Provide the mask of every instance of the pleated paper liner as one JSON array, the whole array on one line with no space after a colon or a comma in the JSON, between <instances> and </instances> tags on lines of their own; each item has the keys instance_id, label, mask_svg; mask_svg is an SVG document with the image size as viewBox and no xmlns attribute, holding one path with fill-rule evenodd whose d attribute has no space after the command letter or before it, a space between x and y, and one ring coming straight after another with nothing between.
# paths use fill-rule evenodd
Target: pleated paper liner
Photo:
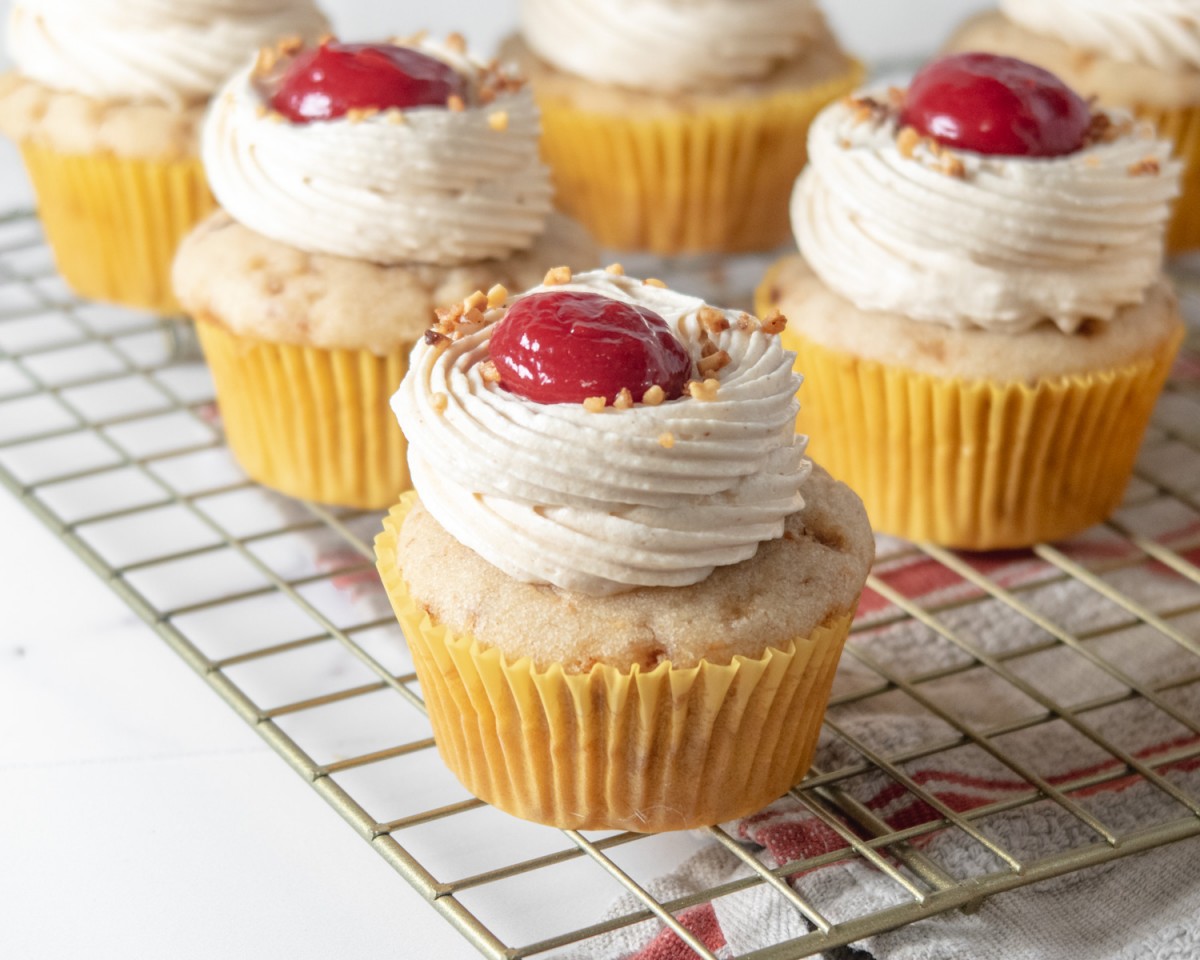
<instances>
[{"instance_id":1,"label":"pleated paper liner","mask_svg":"<svg viewBox=\"0 0 1200 960\"><path fill-rule=\"evenodd\" d=\"M1184 335L1181 330L1164 341L1156 354L1113 369L1043 380L1032 386L1019 382L964 381L931 376L828 349L788 328L783 335L786 347L798 353L796 367L805 377L796 431L809 435L811 454L861 496L876 531L963 549L1015 548L1070 536L1104 520L1120 505L1156 401Z\"/></svg>"},{"instance_id":2,"label":"pleated paper liner","mask_svg":"<svg viewBox=\"0 0 1200 960\"><path fill-rule=\"evenodd\" d=\"M1167 245L1168 253L1181 253L1200 248L1200 105L1172 110L1155 110L1139 106L1136 111L1139 116L1154 123L1161 137L1174 141L1176 153L1184 163L1181 185L1181 194L1175 202L1174 215L1168 230Z\"/></svg>"},{"instance_id":3,"label":"pleated paper liner","mask_svg":"<svg viewBox=\"0 0 1200 960\"><path fill-rule=\"evenodd\" d=\"M564 828L625 830L648 833L708 825L752 813L784 794L810 767L838 661L854 612L757 659L736 657L727 666L706 662L684 670L664 663L647 672L636 665L626 672L600 663L584 673L569 673L556 664L541 670L526 658L510 662L502 653L434 622L409 593L396 559L399 530L417 498L411 491L393 508L376 543L379 570L411 649L441 757L472 794L517 817Z\"/></svg>"},{"instance_id":4,"label":"pleated paper liner","mask_svg":"<svg viewBox=\"0 0 1200 960\"><path fill-rule=\"evenodd\" d=\"M179 242L189 230L215 208L199 158L160 160L102 154L87 155L65 154L35 143L24 143L21 151L37 197L39 213L60 273L78 296L164 314L180 311L171 288L171 265Z\"/></svg>"},{"instance_id":5,"label":"pleated paper liner","mask_svg":"<svg viewBox=\"0 0 1200 960\"><path fill-rule=\"evenodd\" d=\"M367 509L382 509L394 504L399 494L410 486L406 458L406 443L388 403L406 371L410 345L397 347L383 357L366 350L335 350L269 342L234 334L210 318L197 317L196 328L213 377L229 446L244 470L256 481L289 495L318 502Z\"/></svg>"},{"instance_id":6,"label":"pleated paper liner","mask_svg":"<svg viewBox=\"0 0 1200 960\"><path fill-rule=\"evenodd\" d=\"M813 88L779 93L758 99L730 99L727 104L688 111L644 116L584 111L560 96L541 95L544 157L554 172L559 205L588 228L601 245L622 250L645 250L661 254L756 251L776 247L790 235L787 200L795 179L807 160L807 128L824 105L858 87L864 73L857 63L842 76Z\"/></svg>"}]
</instances>

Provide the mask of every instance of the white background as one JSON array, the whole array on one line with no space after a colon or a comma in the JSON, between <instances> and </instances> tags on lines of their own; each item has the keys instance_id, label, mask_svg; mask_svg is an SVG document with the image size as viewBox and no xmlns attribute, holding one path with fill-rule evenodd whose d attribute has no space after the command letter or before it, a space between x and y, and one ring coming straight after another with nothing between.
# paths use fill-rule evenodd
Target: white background
<instances>
[{"instance_id":1,"label":"white background","mask_svg":"<svg viewBox=\"0 0 1200 960\"><path fill-rule=\"evenodd\" d=\"M257 958L468 958L476 955L129 611L10 497L0 492L0 890L0 958ZM931 52L963 14L986 5L978 0L838 0L832 19L849 49L871 60ZM449 0L435 4L333 0L325 5L342 37L364 39L426 27L439 31L460 30L481 47L494 44L511 26L513 3ZM7 145L0 155L0 196L22 196L23 182Z\"/></svg>"}]
</instances>

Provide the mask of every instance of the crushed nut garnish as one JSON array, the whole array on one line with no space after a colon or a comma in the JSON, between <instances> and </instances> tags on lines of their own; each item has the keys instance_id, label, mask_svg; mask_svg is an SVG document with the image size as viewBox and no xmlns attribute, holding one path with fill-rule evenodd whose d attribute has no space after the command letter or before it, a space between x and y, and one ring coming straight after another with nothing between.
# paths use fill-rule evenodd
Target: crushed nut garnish
<instances>
[{"instance_id":1,"label":"crushed nut garnish","mask_svg":"<svg viewBox=\"0 0 1200 960\"><path fill-rule=\"evenodd\" d=\"M463 300L463 305L465 310L469 311L473 309L480 310L488 305L488 296L481 291L477 290Z\"/></svg>"},{"instance_id":2,"label":"crushed nut garnish","mask_svg":"<svg viewBox=\"0 0 1200 960\"><path fill-rule=\"evenodd\" d=\"M914 127L905 125L900 131L896 139L896 144L899 151L904 158L911 158L914 156L917 146L921 143L921 136Z\"/></svg>"},{"instance_id":3,"label":"crushed nut garnish","mask_svg":"<svg viewBox=\"0 0 1200 960\"><path fill-rule=\"evenodd\" d=\"M459 324L456 333L460 336L467 336L476 332L485 326L484 316L479 309L473 308L466 311L462 320Z\"/></svg>"},{"instance_id":4,"label":"crushed nut garnish","mask_svg":"<svg viewBox=\"0 0 1200 960\"><path fill-rule=\"evenodd\" d=\"M661 386L657 385L653 385L643 394L642 403L648 406L656 406L661 404L665 399L665 392Z\"/></svg>"},{"instance_id":5,"label":"crushed nut garnish","mask_svg":"<svg viewBox=\"0 0 1200 960\"><path fill-rule=\"evenodd\" d=\"M886 117L890 112L889 106L871 97L848 96L844 101L845 105L852 111L852 118L855 125L861 124L871 120L880 120Z\"/></svg>"},{"instance_id":6,"label":"crushed nut garnish","mask_svg":"<svg viewBox=\"0 0 1200 960\"><path fill-rule=\"evenodd\" d=\"M583 402L583 406L585 410L591 413L597 413L603 411L607 405L607 398L600 396L586 398Z\"/></svg>"},{"instance_id":7,"label":"crushed nut garnish","mask_svg":"<svg viewBox=\"0 0 1200 960\"><path fill-rule=\"evenodd\" d=\"M624 267L619 263L612 263L604 269L606 273L617 276L624 276L625 272Z\"/></svg>"},{"instance_id":8,"label":"crushed nut garnish","mask_svg":"<svg viewBox=\"0 0 1200 960\"><path fill-rule=\"evenodd\" d=\"M398 108L393 107L386 110L384 114L384 118L386 123L394 125L400 125L406 123L406 118L404 112Z\"/></svg>"},{"instance_id":9,"label":"crushed nut garnish","mask_svg":"<svg viewBox=\"0 0 1200 960\"><path fill-rule=\"evenodd\" d=\"M447 98L447 109L452 112L463 112L467 108L464 100L460 95L452 94Z\"/></svg>"},{"instance_id":10,"label":"crushed nut garnish","mask_svg":"<svg viewBox=\"0 0 1200 960\"><path fill-rule=\"evenodd\" d=\"M736 326L738 330L745 331L752 331L758 327L758 320L749 313L743 312L738 315L736 322Z\"/></svg>"},{"instance_id":11,"label":"crushed nut garnish","mask_svg":"<svg viewBox=\"0 0 1200 960\"><path fill-rule=\"evenodd\" d=\"M720 385L719 379L707 378L703 382L695 381L690 381L687 385L687 391L693 399L703 402L711 402L716 400Z\"/></svg>"},{"instance_id":12,"label":"crushed nut garnish","mask_svg":"<svg viewBox=\"0 0 1200 960\"><path fill-rule=\"evenodd\" d=\"M502 306L508 298L508 291L502 284L497 284L490 288L487 294L487 303L488 307L493 309Z\"/></svg>"},{"instance_id":13,"label":"crushed nut garnish","mask_svg":"<svg viewBox=\"0 0 1200 960\"><path fill-rule=\"evenodd\" d=\"M659 445L666 449L670 449L674 447L676 442L674 434L669 432L663 432L658 438Z\"/></svg>"},{"instance_id":14,"label":"crushed nut garnish","mask_svg":"<svg viewBox=\"0 0 1200 960\"><path fill-rule=\"evenodd\" d=\"M467 43L465 38L461 33L453 32L446 37L445 45L450 51L460 54L466 53L467 49Z\"/></svg>"},{"instance_id":15,"label":"crushed nut garnish","mask_svg":"<svg viewBox=\"0 0 1200 960\"><path fill-rule=\"evenodd\" d=\"M488 360L480 364L480 373L483 380L487 383L496 383L500 382L501 378L500 372L492 360Z\"/></svg>"},{"instance_id":16,"label":"crushed nut garnish","mask_svg":"<svg viewBox=\"0 0 1200 960\"><path fill-rule=\"evenodd\" d=\"M277 42L277 49L280 54L287 56L293 55L299 52L304 46L304 39L299 35L294 34L283 37Z\"/></svg>"},{"instance_id":17,"label":"crushed nut garnish","mask_svg":"<svg viewBox=\"0 0 1200 960\"><path fill-rule=\"evenodd\" d=\"M317 42L317 46L325 46L332 42L336 42L336 36L330 32L325 32L318 37Z\"/></svg>"},{"instance_id":18,"label":"crushed nut garnish","mask_svg":"<svg viewBox=\"0 0 1200 960\"><path fill-rule=\"evenodd\" d=\"M656 278L648 278L644 280L642 285L666 289L667 288L667 284Z\"/></svg>"},{"instance_id":19,"label":"crushed nut garnish","mask_svg":"<svg viewBox=\"0 0 1200 960\"><path fill-rule=\"evenodd\" d=\"M618 393L613 403L614 408L620 410L630 409L634 404L631 391L627 388L622 388Z\"/></svg>"},{"instance_id":20,"label":"crushed nut garnish","mask_svg":"<svg viewBox=\"0 0 1200 960\"><path fill-rule=\"evenodd\" d=\"M271 109L266 115L266 119L270 122L278 124L286 122L286 118L280 113Z\"/></svg>"},{"instance_id":21,"label":"crushed nut garnish","mask_svg":"<svg viewBox=\"0 0 1200 960\"><path fill-rule=\"evenodd\" d=\"M252 70L253 75L257 77L262 76L268 73L274 68L278 61L278 55L275 49L265 46L259 49Z\"/></svg>"},{"instance_id":22,"label":"crushed nut garnish","mask_svg":"<svg viewBox=\"0 0 1200 960\"><path fill-rule=\"evenodd\" d=\"M700 339L701 349L701 358L707 358L716 354L719 350L718 346L713 342L707 332L702 332Z\"/></svg>"},{"instance_id":23,"label":"crushed nut garnish","mask_svg":"<svg viewBox=\"0 0 1200 960\"><path fill-rule=\"evenodd\" d=\"M888 87L887 94L888 102L889 106L896 110L902 109L904 105L906 97L906 93L903 89L893 85Z\"/></svg>"},{"instance_id":24,"label":"crushed nut garnish","mask_svg":"<svg viewBox=\"0 0 1200 960\"><path fill-rule=\"evenodd\" d=\"M940 171L948 176L958 179L965 179L966 175L966 170L964 164L958 157L948 153L943 156L939 167Z\"/></svg>"},{"instance_id":25,"label":"crushed nut garnish","mask_svg":"<svg viewBox=\"0 0 1200 960\"><path fill-rule=\"evenodd\" d=\"M1129 176L1135 176L1158 175L1161 171L1161 164L1157 157L1148 156L1131 165L1128 169Z\"/></svg>"},{"instance_id":26,"label":"crushed nut garnish","mask_svg":"<svg viewBox=\"0 0 1200 960\"><path fill-rule=\"evenodd\" d=\"M728 330L730 325L728 319L723 311L706 305L700 308L697 313L697 319L703 329L710 333L718 333Z\"/></svg>"},{"instance_id":27,"label":"crushed nut garnish","mask_svg":"<svg viewBox=\"0 0 1200 960\"><path fill-rule=\"evenodd\" d=\"M424 335L424 342L430 346L438 346L449 342L449 338L444 334L434 329L427 329Z\"/></svg>"},{"instance_id":28,"label":"crushed nut garnish","mask_svg":"<svg viewBox=\"0 0 1200 960\"><path fill-rule=\"evenodd\" d=\"M345 116L349 123L358 123L368 119L376 115L380 112L378 108L370 107L366 108L352 108L347 110Z\"/></svg>"},{"instance_id":29,"label":"crushed nut garnish","mask_svg":"<svg viewBox=\"0 0 1200 960\"><path fill-rule=\"evenodd\" d=\"M268 107L264 104L258 104L255 109L256 116L261 119L266 117L269 111Z\"/></svg>"},{"instance_id":30,"label":"crushed nut garnish","mask_svg":"<svg viewBox=\"0 0 1200 960\"><path fill-rule=\"evenodd\" d=\"M448 396L444 393L437 392L430 395L430 405L437 413L442 413L448 408Z\"/></svg>"},{"instance_id":31,"label":"crushed nut garnish","mask_svg":"<svg viewBox=\"0 0 1200 960\"><path fill-rule=\"evenodd\" d=\"M548 286L566 284L571 282L572 278L572 270L567 266L559 266L548 271L543 281L543 285Z\"/></svg>"},{"instance_id":32,"label":"crushed nut garnish","mask_svg":"<svg viewBox=\"0 0 1200 960\"><path fill-rule=\"evenodd\" d=\"M502 132L507 130L509 125L509 115L507 111L499 110L488 115L488 125L493 131Z\"/></svg>"},{"instance_id":33,"label":"crushed nut garnish","mask_svg":"<svg viewBox=\"0 0 1200 960\"><path fill-rule=\"evenodd\" d=\"M786 328L788 321L786 316L776 309L763 321L761 329L766 333L772 335L780 334Z\"/></svg>"},{"instance_id":34,"label":"crushed nut garnish","mask_svg":"<svg viewBox=\"0 0 1200 960\"><path fill-rule=\"evenodd\" d=\"M732 361L730 355L725 350L721 350L711 355L704 357L697 363L697 369L699 373L707 377L715 375Z\"/></svg>"}]
</instances>

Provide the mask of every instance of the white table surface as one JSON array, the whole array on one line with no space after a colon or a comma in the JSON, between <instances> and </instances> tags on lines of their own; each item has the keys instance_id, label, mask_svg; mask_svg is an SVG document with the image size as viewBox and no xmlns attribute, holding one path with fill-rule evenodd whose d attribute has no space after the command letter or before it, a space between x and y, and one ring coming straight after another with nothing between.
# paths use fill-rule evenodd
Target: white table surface
<instances>
[{"instance_id":1,"label":"white table surface","mask_svg":"<svg viewBox=\"0 0 1200 960\"><path fill-rule=\"evenodd\" d=\"M477 954L307 787L164 643L11 496L0 494L0 848L0 958L290 958L469 958ZM976 0L840 3L834 19L854 49L869 57L890 56L927 48ZM498 4L476 2L446 3L429 25L444 31L456 26L488 44L505 30ZM417 27L409 13L385 25L367 2L327 3L344 35ZM0 146L0 210L31 203L14 150Z\"/></svg>"}]
</instances>

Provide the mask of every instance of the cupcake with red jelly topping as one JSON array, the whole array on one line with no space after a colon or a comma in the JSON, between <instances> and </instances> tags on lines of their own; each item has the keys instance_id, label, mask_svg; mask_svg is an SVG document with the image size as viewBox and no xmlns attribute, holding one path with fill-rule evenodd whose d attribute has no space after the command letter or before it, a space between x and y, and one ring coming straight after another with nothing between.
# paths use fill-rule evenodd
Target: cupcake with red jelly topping
<instances>
[{"instance_id":1,"label":"cupcake with red jelly topping","mask_svg":"<svg viewBox=\"0 0 1200 960\"><path fill-rule=\"evenodd\" d=\"M345 44L332 41L267 51L232 79L214 103L203 132L205 168L222 209L185 240L175 264L175 285L180 300L194 319L213 375L231 449L248 474L268 486L305 499L368 508L389 506L408 485L404 441L386 402L404 373L408 352L440 310L474 290L528 286L563 259L586 264L595 254L583 231L552 213L548 170L538 161L538 114L519 79L471 59L457 35L443 45L422 38L387 44ZM467 312L488 304L484 295Z\"/></svg>"},{"instance_id":2,"label":"cupcake with red jelly topping","mask_svg":"<svg viewBox=\"0 0 1200 960\"><path fill-rule=\"evenodd\" d=\"M477 796L517 816L562 827L653 832L710 824L757 810L785 792L808 768L840 653L873 556L873 538L859 498L804 458L804 439L794 434L797 376L778 335L785 321L723 310L613 269L578 275L554 270L544 285L485 312L480 321L443 321L419 343L393 406L406 433L415 490L393 509L376 544L379 569L411 647L441 756Z\"/></svg>"},{"instance_id":3,"label":"cupcake with red jelly topping","mask_svg":"<svg viewBox=\"0 0 1200 960\"><path fill-rule=\"evenodd\" d=\"M1164 139L1172 140L1184 165L1181 194L1168 233L1168 249L1178 252L1200 248L1200 0L999 0L999 11L981 14L962 26L947 46L952 51L982 51L1017 56L1050 70L1085 96L1095 96L1102 104L1131 110L1138 117L1153 122Z\"/></svg>"},{"instance_id":4,"label":"cupcake with red jelly topping","mask_svg":"<svg viewBox=\"0 0 1200 960\"><path fill-rule=\"evenodd\" d=\"M180 239L214 208L198 154L200 124L209 98L254 51L285 36L318 37L328 26L312 0L69 0L13 0L8 20L7 44L16 70L0 77L0 129L18 143L37 198L38 210L60 274L77 295L163 313L179 309L170 289L171 262Z\"/></svg>"},{"instance_id":5,"label":"cupcake with red jelly topping","mask_svg":"<svg viewBox=\"0 0 1200 960\"><path fill-rule=\"evenodd\" d=\"M1121 502L1146 425L1184 333L1176 299L1162 269L1165 228L1180 169L1151 127L1086 102L1053 75L1021 61L985 54L961 54L936 61L919 72L908 89L858 96L830 108L814 124L810 142L812 162L793 192L792 216L801 253L776 264L760 288L759 305L788 311L787 341L812 379L800 424L829 470L861 492L873 522L880 531L971 549L1015 547L1068 536L1104 519Z\"/></svg>"},{"instance_id":6,"label":"cupcake with red jelly topping","mask_svg":"<svg viewBox=\"0 0 1200 960\"><path fill-rule=\"evenodd\" d=\"M555 174L559 205L586 225L605 247L667 254L756 251L776 248L788 235L785 199L805 160L805 133L819 109L855 88L864 77L862 66L842 51L814 0L520 0L521 33L503 48L529 77L544 115L544 153Z\"/></svg>"}]
</instances>

